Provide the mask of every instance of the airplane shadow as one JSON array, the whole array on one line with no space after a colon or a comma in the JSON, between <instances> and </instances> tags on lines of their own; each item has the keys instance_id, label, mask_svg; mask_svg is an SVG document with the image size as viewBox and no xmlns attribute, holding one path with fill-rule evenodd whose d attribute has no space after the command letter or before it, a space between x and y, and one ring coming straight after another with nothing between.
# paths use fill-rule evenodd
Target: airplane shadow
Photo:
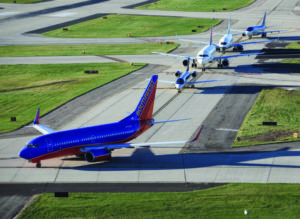
<instances>
[{"instance_id":1,"label":"airplane shadow","mask_svg":"<svg viewBox=\"0 0 300 219\"><path fill-rule=\"evenodd\" d=\"M265 159L284 157L296 157L300 156L300 151L289 151L288 148L282 149L275 151L271 151L233 152L226 152L204 153L182 154L172 154L156 155L149 149L143 148L145 149L136 149L132 156L126 157L122 157L114 156L110 162L102 163L95 163L74 167L62 167L62 169L72 169L86 171L125 171L148 170L158 170L167 169L165 170L200 168L209 167L228 166L261 167L295 168L300 168L300 165L292 165L289 159L287 159L287 164L282 164L282 160L279 164L274 164L272 160L267 160Z\"/></svg>"},{"instance_id":2,"label":"airplane shadow","mask_svg":"<svg viewBox=\"0 0 300 219\"><path fill-rule=\"evenodd\" d=\"M194 94L241 94L254 94L258 93L263 89L270 89L283 87L286 88L300 88L300 84L299 86L285 85L280 86L278 85L255 85L247 84L243 85L239 84L240 85L220 86L206 87L202 87L194 88L197 90Z\"/></svg>"}]
</instances>

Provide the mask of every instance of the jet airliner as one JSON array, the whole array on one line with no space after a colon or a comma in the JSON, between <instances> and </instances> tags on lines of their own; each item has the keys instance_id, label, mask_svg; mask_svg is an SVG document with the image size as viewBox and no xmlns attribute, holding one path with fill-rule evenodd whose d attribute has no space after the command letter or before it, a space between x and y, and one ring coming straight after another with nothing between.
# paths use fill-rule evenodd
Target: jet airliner
<instances>
[{"instance_id":1,"label":"jet airliner","mask_svg":"<svg viewBox=\"0 0 300 219\"><path fill-rule=\"evenodd\" d=\"M142 147L148 147L152 145L162 145L183 144L195 141L199 136L203 127L202 126L194 139L190 141L160 142L127 143L147 130L153 125L157 123L172 122L186 119L159 121L155 121L152 117L153 110L158 77L157 75L153 75L146 89L135 110L128 116L118 122L107 124L81 128L77 129L62 131L56 131L45 126L39 123L39 116L40 110L38 109L34 122L33 127L40 131L43 135L33 139L19 152L19 156L33 163L36 163L36 167L41 167L41 161L47 159L65 156L70 156L74 155L79 156L83 156L87 162L92 162L104 160L109 160L111 157L111 152L116 149Z\"/></svg>"},{"instance_id":2,"label":"jet airliner","mask_svg":"<svg viewBox=\"0 0 300 219\"><path fill-rule=\"evenodd\" d=\"M274 26L267 26L265 25L266 15L266 11L264 14L263 20L261 25L247 27L246 29L247 30L242 33L242 36L248 36L249 39L251 39L253 35L254 36L261 35L261 37L266 37L267 35L267 33L278 33L286 30L269 31L265 31L265 29L272 27Z\"/></svg>"},{"instance_id":3,"label":"jet airliner","mask_svg":"<svg viewBox=\"0 0 300 219\"><path fill-rule=\"evenodd\" d=\"M194 87L194 84L201 83L214 82L219 81L221 80L215 80L197 81L188 81L188 79L197 77L197 71L190 72L189 70L190 62L190 57L188 57L186 67L187 65L187 68L185 72L183 73L179 71L176 71L175 73L175 77L176 75L177 79L174 83L174 81L160 80L159 81L166 83L175 84L175 86L178 91L178 93L180 93L182 88L186 85L191 85L191 87Z\"/></svg>"},{"instance_id":4,"label":"jet airliner","mask_svg":"<svg viewBox=\"0 0 300 219\"><path fill-rule=\"evenodd\" d=\"M210 36L210 40L209 45L205 46L202 50L199 51L195 57L184 55L172 54L168 53L152 52L157 54L169 56L178 57L182 58L183 60L182 65L187 66L189 56L193 62L191 66L196 68L197 66L197 62L201 67L204 72L207 64L217 61L218 63L218 68L221 68L229 66L229 58L233 58L237 57L255 55L262 54L260 53L249 53L234 55L216 57L215 54L218 47L217 45L212 43L212 27L211 25Z\"/></svg>"},{"instance_id":5,"label":"jet airliner","mask_svg":"<svg viewBox=\"0 0 300 219\"><path fill-rule=\"evenodd\" d=\"M263 43L273 41L271 40L257 41L247 42L237 43L233 43L233 36L238 35L240 35L240 33L236 34L232 34L231 32L230 21L230 16L228 20L228 25L227 32L225 35L224 34L220 40L219 41L217 46L216 44L216 50L225 52L224 51L230 48L233 48L233 51L244 51L244 45L250 44ZM183 39L179 39L177 40L183 41L195 43L206 44L208 44L209 43L197 40Z\"/></svg>"}]
</instances>

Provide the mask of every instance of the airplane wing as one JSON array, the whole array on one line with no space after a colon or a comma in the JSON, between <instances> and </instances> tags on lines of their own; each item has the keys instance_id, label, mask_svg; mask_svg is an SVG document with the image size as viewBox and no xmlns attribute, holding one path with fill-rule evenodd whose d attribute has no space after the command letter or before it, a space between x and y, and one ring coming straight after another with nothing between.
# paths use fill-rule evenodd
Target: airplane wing
<instances>
[{"instance_id":1,"label":"airplane wing","mask_svg":"<svg viewBox=\"0 0 300 219\"><path fill-rule=\"evenodd\" d=\"M193 57L186 55L173 54L169 53L154 52L151 53L162 55L168 56L177 57L184 59L189 59L187 58L193 59L197 59L197 57Z\"/></svg>"},{"instance_id":2,"label":"airplane wing","mask_svg":"<svg viewBox=\"0 0 300 219\"><path fill-rule=\"evenodd\" d=\"M275 41L276 40L265 40L263 41L257 41L247 42L239 43L231 44L232 48L233 47L240 45L254 44L257 43L263 43Z\"/></svg>"},{"instance_id":3,"label":"airplane wing","mask_svg":"<svg viewBox=\"0 0 300 219\"><path fill-rule=\"evenodd\" d=\"M225 56L217 57L213 57L213 60L217 60L221 59L232 58L244 56L249 56L254 55L265 54L263 53L246 53L248 54L243 54L233 55Z\"/></svg>"},{"instance_id":4,"label":"airplane wing","mask_svg":"<svg viewBox=\"0 0 300 219\"><path fill-rule=\"evenodd\" d=\"M39 131L43 134L48 134L56 132L56 131L50 128L39 123L39 120L40 108L38 108L34 122L32 127Z\"/></svg>"},{"instance_id":5,"label":"airplane wing","mask_svg":"<svg viewBox=\"0 0 300 219\"><path fill-rule=\"evenodd\" d=\"M84 147L79 150L82 152L86 152L104 149L111 151L115 149L128 148L148 147L153 146L161 146L168 145L181 144L190 143L196 141L199 137L204 127L204 125L202 125L200 129L197 133L193 140L186 141L160 142L151 142L137 143L133 143L115 144L108 145L90 146Z\"/></svg>"},{"instance_id":6,"label":"airplane wing","mask_svg":"<svg viewBox=\"0 0 300 219\"><path fill-rule=\"evenodd\" d=\"M278 33L283 32L288 30L277 30L275 31L262 31L258 32L258 34L269 33Z\"/></svg>"},{"instance_id":7,"label":"airplane wing","mask_svg":"<svg viewBox=\"0 0 300 219\"><path fill-rule=\"evenodd\" d=\"M160 82L172 84L175 84L177 82L165 80L157 80Z\"/></svg>"},{"instance_id":8,"label":"airplane wing","mask_svg":"<svg viewBox=\"0 0 300 219\"><path fill-rule=\"evenodd\" d=\"M210 42L206 42L198 40L184 39L177 39L180 41L189 42L203 44L208 45L209 43Z\"/></svg>"},{"instance_id":9,"label":"airplane wing","mask_svg":"<svg viewBox=\"0 0 300 219\"><path fill-rule=\"evenodd\" d=\"M222 80L208 80L204 81L190 81L185 83L187 84L191 84L202 83L215 82L220 81L224 81Z\"/></svg>"}]
</instances>

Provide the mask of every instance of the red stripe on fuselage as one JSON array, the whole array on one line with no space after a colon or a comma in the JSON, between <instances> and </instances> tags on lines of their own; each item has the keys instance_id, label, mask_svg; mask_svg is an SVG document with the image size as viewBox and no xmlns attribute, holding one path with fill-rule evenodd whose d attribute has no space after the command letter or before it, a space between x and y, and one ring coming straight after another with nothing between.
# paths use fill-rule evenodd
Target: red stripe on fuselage
<instances>
[{"instance_id":1,"label":"red stripe on fuselage","mask_svg":"<svg viewBox=\"0 0 300 219\"><path fill-rule=\"evenodd\" d=\"M139 121L140 124L138 129L134 134L127 138L123 140L114 142L110 142L101 144L95 144L83 145L75 146L63 149L45 154L31 159L29 160L33 163L38 163L42 160L50 159L60 157L67 156L71 156L79 154L83 154L82 153L80 150L80 148L88 146L110 145L124 143L125 143L135 138L140 135L151 127L146 121Z\"/></svg>"}]
</instances>

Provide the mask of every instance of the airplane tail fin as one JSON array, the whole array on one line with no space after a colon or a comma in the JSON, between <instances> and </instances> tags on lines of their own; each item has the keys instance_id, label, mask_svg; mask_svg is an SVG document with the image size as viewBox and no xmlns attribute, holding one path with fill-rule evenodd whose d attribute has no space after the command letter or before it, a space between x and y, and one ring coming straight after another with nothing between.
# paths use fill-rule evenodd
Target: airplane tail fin
<instances>
[{"instance_id":1,"label":"airplane tail fin","mask_svg":"<svg viewBox=\"0 0 300 219\"><path fill-rule=\"evenodd\" d=\"M230 24L231 20L229 15L228 24L227 34L230 34Z\"/></svg>"},{"instance_id":2,"label":"airplane tail fin","mask_svg":"<svg viewBox=\"0 0 300 219\"><path fill-rule=\"evenodd\" d=\"M153 75L147 87L144 92L144 93L137 106L133 113L130 116L126 117L130 119L145 120L152 120L152 117L154 105L156 91L158 78L158 75Z\"/></svg>"},{"instance_id":3,"label":"airplane tail fin","mask_svg":"<svg viewBox=\"0 0 300 219\"><path fill-rule=\"evenodd\" d=\"M211 24L210 35L210 44L208 45L212 45L212 26Z\"/></svg>"},{"instance_id":4,"label":"airplane tail fin","mask_svg":"<svg viewBox=\"0 0 300 219\"><path fill-rule=\"evenodd\" d=\"M265 26L266 13L265 11L262 23L262 26Z\"/></svg>"}]
</instances>

